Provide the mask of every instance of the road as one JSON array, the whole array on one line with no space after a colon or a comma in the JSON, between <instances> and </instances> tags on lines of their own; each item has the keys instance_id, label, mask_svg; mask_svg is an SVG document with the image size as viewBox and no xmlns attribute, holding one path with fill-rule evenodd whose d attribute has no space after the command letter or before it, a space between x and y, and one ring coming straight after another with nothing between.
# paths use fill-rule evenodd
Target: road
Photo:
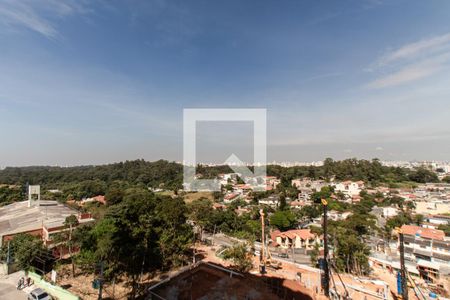
<instances>
[{"instance_id":1,"label":"road","mask_svg":"<svg viewBox=\"0 0 450 300\"><path fill-rule=\"evenodd\" d=\"M268 247L272 255L273 259L281 261L290 262L294 262L300 264L310 265L310 256L305 254L288 252L288 258L283 258L279 257L280 252L281 254L281 249L273 247ZM203 237L209 239L213 240L214 245L231 246L237 242L245 242L244 240L240 240L223 234L216 234L213 239L212 234L204 233ZM256 250L261 249L261 243L255 242L254 246Z\"/></svg>"},{"instance_id":2,"label":"road","mask_svg":"<svg viewBox=\"0 0 450 300\"><path fill-rule=\"evenodd\" d=\"M0 276L0 299L3 300L12 300L10 299L19 300L26 300L27 298L27 294L23 291L21 291L17 290L16 286L17 282L22 275L23 277L23 272L18 272L8 275Z\"/></svg>"}]
</instances>

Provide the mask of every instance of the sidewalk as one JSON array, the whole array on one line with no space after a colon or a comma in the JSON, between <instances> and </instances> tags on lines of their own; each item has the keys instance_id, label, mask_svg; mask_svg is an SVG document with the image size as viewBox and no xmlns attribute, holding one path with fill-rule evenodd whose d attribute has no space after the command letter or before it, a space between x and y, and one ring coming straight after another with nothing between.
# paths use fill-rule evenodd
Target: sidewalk
<instances>
[{"instance_id":1,"label":"sidewalk","mask_svg":"<svg viewBox=\"0 0 450 300\"><path fill-rule=\"evenodd\" d=\"M26 290L27 288L23 290L17 290L17 283L20 277L24 276L24 272L18 272L7 275L0 276L0 300L7 299L22 300L26 300L27 298L28 291ZM33 285L32 287L29 287L30 291L33 289Z\"/></svg>"}]
</instances>

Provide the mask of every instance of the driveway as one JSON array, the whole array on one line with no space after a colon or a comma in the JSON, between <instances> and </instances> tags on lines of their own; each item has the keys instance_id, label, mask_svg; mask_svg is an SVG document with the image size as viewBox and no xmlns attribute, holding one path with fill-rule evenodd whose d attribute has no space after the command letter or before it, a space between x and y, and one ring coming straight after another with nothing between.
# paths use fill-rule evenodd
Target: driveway
<instances>
[{"instance_id":1,"label":"driveway","mask_svg":"<svg viewBox=\"0 0 450 300\"><path fill-rule=\"evenodd\" d=\"M25 291L17 290L16 286L18 281L21 276L23 276L23 272L18 272L8 275L0 276L0 300L25 300L27 299L27 295Z\"/></svg>"}]
</instances>

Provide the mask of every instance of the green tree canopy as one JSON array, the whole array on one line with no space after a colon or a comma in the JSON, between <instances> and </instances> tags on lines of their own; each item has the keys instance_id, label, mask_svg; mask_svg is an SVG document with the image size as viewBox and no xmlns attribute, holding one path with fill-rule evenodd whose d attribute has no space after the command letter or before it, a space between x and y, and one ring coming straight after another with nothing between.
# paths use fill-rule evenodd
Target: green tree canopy
<instances>
[{"instance_id":1,"label":"green tree canopy","mask_svg":"<svg viewBox=\"0 0 450 300\"><path fill-rule=\"evenodd\" d=\"M239 243L241 244L236 244L229 248L224 251L224 259L233 261L233 268L237 270L239 272L245 273L249 271L252 267L252 263L251 254L248 249L249 247L244 243Z\"/></svg>"},{"instance_id":2,"label":"green tree canopy","mask_svg":"<svg viewBox=\"0 0 450 300\"><path fill-rule=\"evenodd\" d=\"M270 224L275 227L279 229L281 231L285 231L289 229L291 229L295 227L297 222L295 215L290 211L281 211L279 210L270 216Z\"/></svg>"}]
</instances>

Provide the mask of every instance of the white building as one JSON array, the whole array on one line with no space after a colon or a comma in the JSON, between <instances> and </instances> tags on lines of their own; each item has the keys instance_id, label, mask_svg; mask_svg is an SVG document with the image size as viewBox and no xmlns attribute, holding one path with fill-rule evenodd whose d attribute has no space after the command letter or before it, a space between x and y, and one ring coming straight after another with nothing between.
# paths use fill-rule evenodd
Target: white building
<instances>
[{"instance_id":1,"label":"white building","mask_svg":"<svg viewBox=\"0 0 450 300\"><path fill-rule=\"evenodd\" d=\"M421 277L432 282L438 281L445 275L450 274L450 240L446 238L444 232L440 230L425 228L413 225L404 225L401 227L404 237L405 260L415 263L419 272Z\"/></svg>"},{"instance_id":2,"label":"white building","mask_svg":"<svg viewBox=\"0 0 450 300\"><path fill-rule=\"evenodd\" d=\"M384 218L389 218L397 216L399 212L399 209L392 207L383 207L383 211L382 213Z\"/></svg>"},{"instance_id":3,"label":"white building","mask_svg":"<svg viewBox=\"0 0 450 300\"><path fill-rule=\"evenodd\" d=\"M450 223L450 216L444 215L430 215L426 218L427 222L428 222L434 225L438 225L436 226L443 225L449 225Z\"/></svg>"},{"instance_id":4,"label":"white building","mask_svg":"<svg viewBox=\"0 0 450 300\"><path fill-rule=\"evenodd\" d=\"M275 195L274 195L269 196L269 197L258 200L258 203L261 205L266 205L274 208L278 207L279 203L279 197Z\"/></svg>"},{"instance_id":5,"label":"white building","mask_svg":"<svg viewBox=\"0 0 450 300\"><path fill-rule=\"evenodd\" d=\"M338 183L332 185L335 187L335 192L341 192L348 197L352 197L360 194L360 193L364 188L365 186L363 181L359 181L355 182L351 181L345 181Z\"/></svg>"}]
</instances>

